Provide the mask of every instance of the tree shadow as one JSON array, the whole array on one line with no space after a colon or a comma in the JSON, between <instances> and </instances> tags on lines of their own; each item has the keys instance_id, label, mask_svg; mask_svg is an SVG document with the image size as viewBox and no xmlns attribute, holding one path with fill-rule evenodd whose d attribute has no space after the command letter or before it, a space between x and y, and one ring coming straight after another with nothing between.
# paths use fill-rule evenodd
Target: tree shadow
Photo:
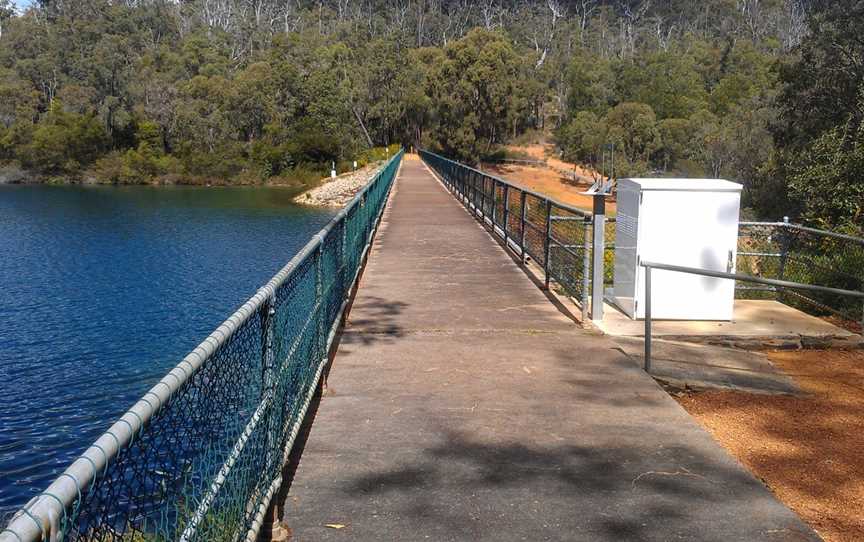
<instances>
[{"instance_id":1,"label":"tree shadow","mask_svg":"<svg viewBox=\"0 0 864 542\"><path fill-rule=\"evenodd\" d=\"M861 481L864 476L864 462L859 451L864 445L864 363L864 356L859 352L805 351L798 353L775 354L788 359L782 363L783 369L799 383L805 393L797 396L752 394L744 392L702 392L683 396L680 401L722 444L728 448L757 476L764 479L781 498L792 506L817 528L834 539L855 540L864 538L864 525L860 518L860 503L864 492Z\"/></svg>"},{"instance_id":2,"label":"tree shadow","mask_svg":"<svg viewBox=\"0 0 864 542\"><path fill-rule=\"evenodd\" d=\"M380 342L392 342L405 336L405 330L399 323L400 315L410 305L402 301L388 300L378 296L365 295L355 301L352 307L352 313L348 318L342 337L342 343L346 345L357 344L368 345Z\"/></svg>"},{"instance_id":3,"label":"tree shadow","mask_svg":"<svg viewBox=\"0 0 864 542\"><path fill-rule=\"evenodd\" d=\"M388 513L416 527L418 535L432 532L450 540L490 538L489 532L475 532L484 525L472 511L478 506L497 520L510 539L667 540L671 539L710 540L776 539L781 540L817 540L791 513L778 506L771 510L771 495L732 461L720 461L694 447L676 445L660 447L627 443L621 445L597 444L546 446L529 442L489 442L459 431L439 430L440 442L428 447L411 461L346 481L340 497L352 502L374 501L378 507L389 507ZM765 531L776 531L777 537L764 536ZM498 510L507 513L498 519ZM526 508L535 508L531 515Z\"/></svg>"}]
</instances>

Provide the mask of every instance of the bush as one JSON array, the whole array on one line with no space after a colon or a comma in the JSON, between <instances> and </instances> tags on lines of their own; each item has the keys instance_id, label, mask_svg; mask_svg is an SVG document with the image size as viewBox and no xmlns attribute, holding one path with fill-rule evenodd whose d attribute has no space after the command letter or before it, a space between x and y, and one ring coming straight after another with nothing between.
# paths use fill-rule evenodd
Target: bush
<instances>
[{"instance_id":1,"label":"bush","mask_svg":"<svg viewBox=\"0 0 864 542\"><path fill-rule=\"evenodd\" d=\"M83 166L91 164L104 152L108 145L108 137L101 123L92 115L83 115L76 113L66 113L58 105L55 110L48 114L36 127L29 142L20 147L18 152L20 160L25 167L50 173L75 173Z\"/></svg>"}]
</instances>

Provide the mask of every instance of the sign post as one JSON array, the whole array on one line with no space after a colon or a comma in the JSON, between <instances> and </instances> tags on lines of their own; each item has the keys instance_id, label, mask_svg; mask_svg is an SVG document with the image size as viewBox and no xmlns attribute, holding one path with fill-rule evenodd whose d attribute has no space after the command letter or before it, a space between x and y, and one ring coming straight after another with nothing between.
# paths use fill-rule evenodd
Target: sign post
<instances>
[{"instance_id":1,"label":"sign post","mask_svg":"<svg viewBox=\"0 0 864 542\"><path fill-rule=\"evenodd\" d=\"M591 308L590 315L592 320L599 321L603 319L603 305L605 282L605 232L606 218L605 201L607 196L611 194L613 182L610 178L604 181L601 177L584 194L592 197L593 204L592 213L592 220L593 226L591 251L592 255Z\"/></svg>"}]
</instances>

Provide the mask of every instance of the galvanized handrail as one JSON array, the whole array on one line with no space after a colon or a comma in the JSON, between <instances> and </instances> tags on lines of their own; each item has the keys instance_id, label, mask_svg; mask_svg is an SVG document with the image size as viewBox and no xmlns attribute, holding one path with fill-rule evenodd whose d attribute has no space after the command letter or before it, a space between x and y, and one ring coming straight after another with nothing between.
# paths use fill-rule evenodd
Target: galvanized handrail
<instances>
[{"instance_id":1,"label":"galvanized handrail","mask_svg":"<svg viewBox=\"0 0 864 542\"><path fill-rule=\"evenodd\" d=\"M645 294L644 371L650 372L651 362L652 319L651 310L652 299L651 290L651 270L655 269L732 280L750 282L797 290L814 291L864 299L864 292L834 288L819 285L800 283L774 279L770 279L744 274L723 272L705 269L646 261L641 261L640 265L645 268ZM862 313L862 324L864 324L864 313Z\"/></svg>"},{"instance_id":2,"label":"galvanized handrail","mask_svg":"<svg viewBox=\"0 0 864 542\"><path fill-rule=\"evenodd\" d=\"M783 222L741 222L739 232L738 269L752 269L758 275L780 280L792 280L799 283L829 285L852 290L864 289L864 238L792 223L785 216ZM844 318L856 318L858 307L837 296L815 291L806 292L766 285L746 285L740 282L735 289L740 292L755 292L772 293L777 298L809 312L829 312Z\"/></svg>"},{"instance_id":3,"label":"galvanized handrail","mask_svg":"<svg viewBox=\"0 0 864 542\"><path fill-rule=\"evenodd\" d=\"M346 229L349 219L362 210L369 223L351 225L361 227L356 231L358 241L362 241L362 251L334 272L349 271L347 289L356 282L360 270L359 266L366 254L402 156L401 150L382 169L298 254L163 378L147 392L53 482L14 516L0 534L0 542L30 542L42 540L63 540L62 526L69 521L73 505L77 508L118 456L134 444L151 422L214 356L231 341L236 332L254 315L262 313L265 323L274 312L274 299L281 288L295 277L303 265L315 265L318 298L310 315L329 328L319 328L321 345L330 346L348 301L346 292L337 292L343 296L331 322L325 322L323 292L321 286L322 264L325 240L341 245L341 258L345 259ZM192 539L199 522L204 518L224 479L236 463L236 455L241 454L251 432L256 429L260 419L259 411L268 409L274 400L270 388L262 390L261 401L207 493L183 531L182 539ZM288 429L285 448L267 452L284 461L289 453L324 367L323 359L318 359L314 368L314 379L306 396L301 399L299 413L282 423L293 423ZM267 506L282 480L280 474L266 484L264 495L254 495L254 514L244 539L253 539L261 525ZM271 326L264 325L263 357L272 357L268 336L273 334ZM272 359L270 365L263 363L264 372L273 372ZM374 208L365 206L374 192ZM337 228L342 241L331 238ZM268 476L272 473L262 472L258 476ZM111 533L112 525L104 526Z\"/></svg>"},{"instance_id":4,"label":"galvanized handrail","mask_svg":"<svg viewBox=\"0 0 864 542\"><path fill-rule=\"evenodd\" d=\"M864 238L857 237L852 235L814 228L790 222L761 222L743 221L738 223L741 226L765 226L780 227L802 231L812 233L819 235L841 239L862 245L864 247Z\"/></svg>"},{"instance_id":5,"label":"galvanized handrail","mask_svg":"<svg viewBox=\"0 0 864 542\"><path fill-rule=\"evenodd\" d=\"M523 264L530 255L543 269L545 287L549 288L551 280L555 280L567 294L577 299L581 306L583 319L587 319L592 287L603 289L603 276L593 282L590 274L592 256L595 252L591 245L593 217L592 213L563 203L495 176L428 151L420 150L420 155L442 182L466 208L504 240L504 246L516 253ZM542 215L539 220L532 221L529 208ZM542 239L540 248L533 246L531 240Z\"/></svg>"}]
</instances>

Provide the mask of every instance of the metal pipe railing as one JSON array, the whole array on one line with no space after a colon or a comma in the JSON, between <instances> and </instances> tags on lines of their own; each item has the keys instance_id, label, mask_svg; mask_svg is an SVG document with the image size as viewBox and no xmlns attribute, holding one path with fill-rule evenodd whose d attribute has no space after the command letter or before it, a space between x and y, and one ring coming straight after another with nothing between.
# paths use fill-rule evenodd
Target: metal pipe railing
<instances>
[{"instance_id":1,"label":"metal pipe railing","mask_svg":"<svg viewBox=\"0 0 864 542\"><path fill-rule=\"evenodd\" d=\"M651 308L652 297L651 290L651 275L652 269L662 270L738 281L749 282L794 290L813 291L856 298L864 300L864 292L829 287L753 276L745 274L723 272L705 269L660 263L648 261L643 261L639 264L645 268L645 304L644 371L650 372L651 362L652 319ZM862 305L862 325L864 325L864 305Z\"/></svg>"},{"instance_id":2,"label":"metal pipe railing","mask_svg":"<svg viewBox=\"0 0 864 542\"><path fill-rule=\"evenodd\" d=\"M864 289L864 238L837 232L822 230L790 222L785 217L783 222L740 222L737 267L760 276L809 284L825 284L849 290ZM798 291L772 286L754 287L736 283L736 290L745 297L756 291L773 293L774 298L815 314L832 313L845 319L857 319L857 304L829 293L814 291Z\"/></svg>"},{"instance_id":3,"label":"metal pipe railing","mask_svg":"<svg viewBox=\"0 0 864 542\"><path fill-rule=\"evenodd\" d=\"M783 228L811 233L823 236L831 237L848 241L864 246L864 238L857 237L852 235L814 228L790 222L763 222L741 221L738 226L763 226Z\"/></svg>"}]
</instances>

